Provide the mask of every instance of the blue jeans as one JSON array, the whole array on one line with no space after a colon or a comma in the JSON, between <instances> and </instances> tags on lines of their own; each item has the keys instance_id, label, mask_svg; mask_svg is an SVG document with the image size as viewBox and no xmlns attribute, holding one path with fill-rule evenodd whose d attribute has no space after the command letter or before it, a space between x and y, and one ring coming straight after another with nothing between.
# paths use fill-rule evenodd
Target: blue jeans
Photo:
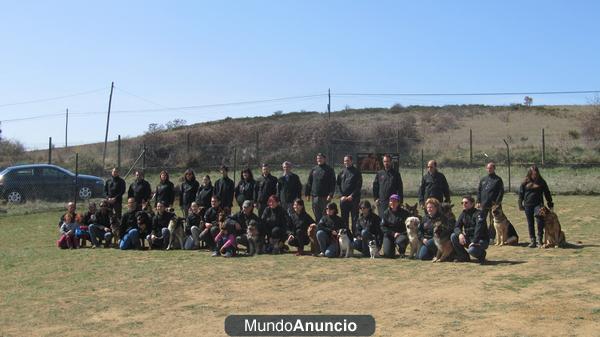
<instances>
[{"instance_id":1,"label":"blue jeans","mask_svg":"<svg viewBox=\"0 0 600 337\"><path fill-rule=\"evenodd\" d=\"M369 241L374 240L376 240L375 239L374 235L370 233L367 229L363 229L360 234L361 235L361 239L355 238L353 241L353 248L362 252L362 256L365 257L370 257Z\"/></svg>"},{"instance_id":2,"label":"blue jeans","mask_svg":"<svg viewBox=\"0 0 600 337\"><path fill-rule=\"evenodd\" d=\"M330 234L322 230L318 230L316 234L318 243L319 243L320 250L325 256L330 258L338 256L338 244L332 239Z\"/></svg>"},{"instance_id":3,"label":"blue jeans","mask_svg":"<svg viewBox=\"0 0 600 337\"><path fill-rule=\"evenodd\" d=\"M417 258L421 260L432 260L433 258L437 253L437 247L435 244L434 239L428 239L425 244L421 246L421 247L417 254Z\"/></svg>"},{"instance_id":4,"label":"blue jeans","mask_svg":"<svg viewBox=\"0 0 600 337\"><path fill-rule=\"evenodd\" d=\"M489 241L484 240L480 241L479 246L472 246L467 249L465 249L463 245L461 245L459 241L459 237L456 233L452 233L450 238L455 252L458 260L462 262L467 262L470 260L469 255L470 255L479 260L485 258L486 254L486 250L489 245ZM466 239L465 246L469 246L471 241L467 238Z\"/></svg>"},{"instance_id":5,"label":"blue jeans","mask_svg":"<svg viewBox=\"0 0 600 337\"><path fill-rule=\"evenodd\" d=\"M136 249L140 247L140 242L139 231L136 229L131 229L130 231L125 234L121 240L119 247L122 250L132 249Z\"/></svg>"},{"instance_id":6,"label":"blue jeans","mask_svg":"<svg viewBox=\"0 0 600 337\"><path fill-rule=\"evenodd\" d=\"M528 225L528 229L530 238L531 238L531 242L535 242L535 237L536 239L535 233L534 218L537 223L537 237L539 242L543 242L544 224L543 219L539 218L540 217L535 218L535 216L541 207L540 205L536 206L525 206L524 209Z\"/></svg>"},{"instance_id":7,"label":"blue jeans","mask_svg":"<svg viewBox=\"0 0 600 337\"><path fill-rule=\"evenodd\" d=\"M110 243L112 239L112 232L110 231L106 232L105 230L101 229L99 225L93 224L91 224L88 229L90 234L90 239L91 243L95 246L99 247L102 240L106 241L104 242L107 247Z\"/></svg>"}]
</instances>

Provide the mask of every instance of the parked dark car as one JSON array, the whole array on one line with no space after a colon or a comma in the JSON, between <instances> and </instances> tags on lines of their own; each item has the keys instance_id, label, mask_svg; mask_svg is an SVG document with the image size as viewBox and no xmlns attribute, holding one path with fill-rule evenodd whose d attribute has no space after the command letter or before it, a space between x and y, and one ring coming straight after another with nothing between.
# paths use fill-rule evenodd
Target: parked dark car
<instances>
[{"instance_id":1,"label":"parked dark car","mask_svg":"<svg viewBox=\"0 0 600 337\"><path fill-rule=\"evenodd\" d=\"M77 177L77 186L75 186L75 174L66 169L55 165L43 164L34 164L30 165L22 165L9 167L0 172L0 197L11 203L20 203L34 199L67 201L73 199L75 194L81 199L87 199L103 196L103 180L98 177L79 174Z\"/></svg>"}]
</instances>

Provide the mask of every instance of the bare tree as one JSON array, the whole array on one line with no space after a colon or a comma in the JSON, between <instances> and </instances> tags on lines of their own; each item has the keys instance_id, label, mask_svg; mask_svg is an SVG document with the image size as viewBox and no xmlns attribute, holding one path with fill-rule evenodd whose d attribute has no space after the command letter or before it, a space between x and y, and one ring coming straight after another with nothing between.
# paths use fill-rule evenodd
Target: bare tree
<instances>
[{"instance_id":1,"label":"bare tree","mask_svg":"<svg viewBox=\"0 0 600 337\"><path fill-rule=\"evenodd\" d=\"M524 99L524 105L528 107L532 106L533 98L529 96L525 96Z\"/></svg>"}]
</instances>

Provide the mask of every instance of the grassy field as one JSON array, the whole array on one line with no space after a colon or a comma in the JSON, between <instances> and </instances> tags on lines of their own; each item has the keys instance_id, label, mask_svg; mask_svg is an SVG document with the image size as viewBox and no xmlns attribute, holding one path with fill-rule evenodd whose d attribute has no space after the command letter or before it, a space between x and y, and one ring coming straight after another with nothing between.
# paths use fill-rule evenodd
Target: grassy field
<instances>
[{"instance_id":1,"label":"grassy field","mask_svg":"<svg viewBox=\"0 0 600 337\"><path fill-rule=\"evenodd\" d=\"M524 246L489 248L487 265L450 263L435 264L420 261L376 259L330 259L287 255L229 259L213 258L205 251L122 251L111 249L63 251L56 248L58 211L0 218L1 267L0 280L0 336L224 336L223 321L228 314L372 314L377 322L376 336L422 335L427 336L467 335L488 336L596 336L600 330L600 254L597 207L600 196L557 196L555 202L568 242L581 244L567 249L529 249ZM523 214L517 210L515 197L510 194L505 202L507 213L522 238L528 237Z\"/></svg>"}]
</instances>

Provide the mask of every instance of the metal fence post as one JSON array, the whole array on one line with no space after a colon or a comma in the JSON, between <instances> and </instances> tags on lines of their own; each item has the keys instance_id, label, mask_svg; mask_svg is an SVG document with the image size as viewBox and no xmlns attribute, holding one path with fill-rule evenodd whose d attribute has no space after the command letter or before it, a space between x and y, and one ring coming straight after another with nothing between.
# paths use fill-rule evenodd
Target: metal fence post
<instances>
[{"instance_id":1,"label":"metal fence post","mask_svg":"<svg viewBox=\"0 0 600 337\"><path fill-rule=\"evenodd\" d=\"M117 168L120 172L121 166L121 137L122 136L118 135L117 146Z\"/></svg>"},{"instance_id":2,"label":"metal fence post","mask_svg":"<svg viewBox=\"0 0 600 337\"><path fill-rule=\"evenodd\" d=\"M75 210L77 206L78 192L78 153L76 153L75 156L75 170L74 189L74 198Z\"/></svg>"},{"instance_id":3,"label":"metal fence post","mask_svg":"<svg viewBox=\"0 0 600 337\"><path fill-rule=\"evenodd\" d=\"M52 137L49 137L48 154L48 164L52 164Z\"/></svg>"},{"instance_id":4,"label":"metal fence post","mask_svg":"<svg viewBox=\"0 0 600 337\"><path fill-rule=\"evenodd\" d=\"M545 163L545 130L546 129L542 128L542 156L541 163L543 167Z\"/></svg>"},{"instance_id":5,"label":"metal fence post","mask_svg":"<svg viewBox=\"0 0 600 337\"><path fill-rule=\"evenodd\" d=\"M509 145L505 139L503 139L507 149L507 156L508 174L508 191L512 190L511 189L511 165L510 150Z\"/></svg>"}]
</instances>

